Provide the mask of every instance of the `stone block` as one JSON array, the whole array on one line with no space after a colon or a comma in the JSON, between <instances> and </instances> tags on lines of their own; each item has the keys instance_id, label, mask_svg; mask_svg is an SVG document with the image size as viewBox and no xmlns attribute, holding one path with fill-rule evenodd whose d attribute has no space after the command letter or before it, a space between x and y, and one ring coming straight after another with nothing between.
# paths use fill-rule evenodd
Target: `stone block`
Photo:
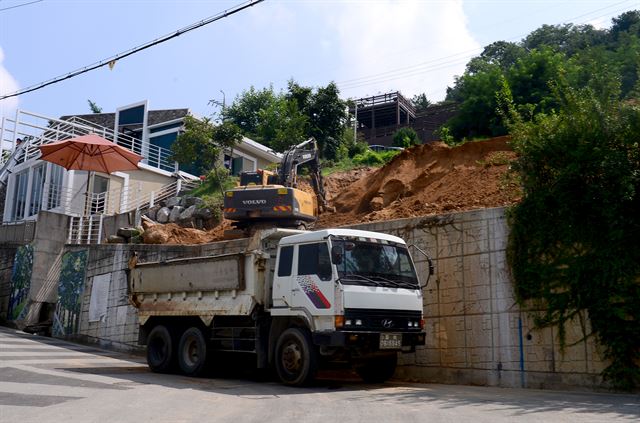
<instances>
[{"instance_id":1,"label":"stone block","mask_svg":"<svg viewBox=\"0 0 640 423\"><path fill-rule=\"evenodd\" d=\"M193 217L196 210L196 205L192 205L190 206L189 206L180 213L179 218L182 221L191 219Z\"/></svg>"},{"instance_id":2,"label":"stone block","mask_svg":"<svg viewBox=\"0 0 640 423\"><path fill-rule=\"evenodd\" d=\"M170 208L170 209L174 207L179 206L181 199L180 197L171 197L166 200L165 207Z\"/></svg>"},{"instance_id":3,"label":"stone block","mask_svg":"<svg viewBox=\"0 0 640 423\"><path fill-rule=\"evenodd\" d=\"M167 223L169 221L169 217L171 213L171 210L167 207L163 207L157 211L156 218L157 222L162 223Z\"/></svg>"},{"instance_id":4,"label":"stone block","mask_svg":"<svg viewBox=\"0 0 640 423\"><path fill-rule=\"evenodd\" d=\"M180 206L176 206L171 209L171 212L169 216L169 222L174 223L179 220L180 216L180 215L184 209Z\"/></svg>"},{"instance_id":5,"label":"stone block","mask_svg":"<svg viewBox=\"0 0 640 423\"><path fill-rule=\"evenodd\" d=\"M163 207L159 205L155 205L155 206L149 208L145 214L146 216L155 221L156 219L157 221L157 212Z\"/></svg>"},{"instance_id":6,"label":"stone block","mask_svg":"<svg viewBox=\"0 0 640 423\"><path fill-rule=\"evenodd\" d=\"M454 225L448 225L443 227L439 227L437 231L437 244L438 250L436 255L438 259L448 257L461 256L463 252L462 247L462 232L460 228L454 227Z\"/></svg>"}]
</instances>

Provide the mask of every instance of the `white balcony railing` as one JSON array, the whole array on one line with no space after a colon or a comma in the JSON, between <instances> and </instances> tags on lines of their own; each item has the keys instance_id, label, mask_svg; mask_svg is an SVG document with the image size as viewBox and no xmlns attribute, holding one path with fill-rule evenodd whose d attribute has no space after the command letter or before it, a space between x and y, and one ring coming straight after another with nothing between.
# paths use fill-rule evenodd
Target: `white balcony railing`
<instances>
[{"instance_id":1,"label":"white balcony railing","mask_svg":"<svg viewBox=\"0 0 640 423\"><path fill-rule=\"evenodd\" d=\"M146 140L142 140L120 133L116 135L113 129L102 127L96 124L74 116L68 120L61 120L25 111L19 110L14 119L4 117L0 129L0 145L3 153L0 157L0 166L9 159L11 153L15 151L17 139L22 140L26 145L15 159L16 163L20 163L38 157L40 153L38 146L88 134L95 133L110 141L114 141L123 147L140 154L143 158L141 162L149 166L166 171L173 172L178 170L177 163L170 160L171 154L170 150L151 144Z\"/></svg>"}]
</instances>

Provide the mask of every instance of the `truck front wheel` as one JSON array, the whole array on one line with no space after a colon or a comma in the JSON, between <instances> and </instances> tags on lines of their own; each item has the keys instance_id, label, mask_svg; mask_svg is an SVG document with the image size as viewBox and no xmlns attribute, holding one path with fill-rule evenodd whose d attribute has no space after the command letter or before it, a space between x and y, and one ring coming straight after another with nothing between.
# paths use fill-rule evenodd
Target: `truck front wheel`
<instances>
[{"instance_id":1,"label":"truck front wheel","mask_svg":"<svg viewBox=\"0 0 640 423\"><path fill-rule=\"evenodd\" d=\"M317 371L317 352L311 341L308 331L297 328L289 328L282 333L279 338L276 345L275 365L278 376L282 383L293 386L300 386L308 384L315 378Z\"/></svg>"},{"instance_id":2,"label":"truck front wheel","mask_svg":"<svg viewBox=\"0 0 640 423\"><path fill-rule=\"evenodd\" d=\"M170 372L173 368L174 363L173 340L170 332L166 326L158 325L153 328L149 334L147 342L147 362L149 367L153 372L162 373Z\"/></svg>"},{"instance_id":3,"label":"truck front wheel","mask_svg":"<svg viewBox=\"0 0 640 423\"><path fill-rule=\"evenodd\" d=\"M205 368L207 353L207 343L205 338L200 329L196 327L190 327L181 336L178 348L178 363L183 373L189 376L197 376L201 374Z\"/></svg>"},{"instance_id":4,"label":"truck front wheel","mask_svg":"<svg viewBox=\"0 0 640 423\"><path fill-rule=\"evenodd\" d=\"M364 361L355 367L356 373L367 383L383 383L392 377L395 371L397 364L397 353L371 358Z\"/></svg>"}]
</instances>

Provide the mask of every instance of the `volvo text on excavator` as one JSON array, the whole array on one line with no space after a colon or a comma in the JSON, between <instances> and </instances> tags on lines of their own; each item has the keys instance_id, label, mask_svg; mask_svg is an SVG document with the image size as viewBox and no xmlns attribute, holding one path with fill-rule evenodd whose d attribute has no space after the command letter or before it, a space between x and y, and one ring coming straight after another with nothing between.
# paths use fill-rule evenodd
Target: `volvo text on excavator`
<instances>
[{"instance_id":1,"label":"volvo text on excavator","mask_svg":"<svg viewBox=\"0 0 640 423\"><path fill-rule=\"evenodd\" d=\"M238 229L261 228L272 226L305 229L311 228L321 212L325 211L327 207L320 166L318 147L315 139L312 138L290 148L284 155L275 173L262 169L252 172L241 172L240 177L240 186L225 192L224 201L224 218L233 221L233 226ZM314 194L297 189L298 169L302 164L309 168L309 173Z\"/></svg>"}]
</instances>

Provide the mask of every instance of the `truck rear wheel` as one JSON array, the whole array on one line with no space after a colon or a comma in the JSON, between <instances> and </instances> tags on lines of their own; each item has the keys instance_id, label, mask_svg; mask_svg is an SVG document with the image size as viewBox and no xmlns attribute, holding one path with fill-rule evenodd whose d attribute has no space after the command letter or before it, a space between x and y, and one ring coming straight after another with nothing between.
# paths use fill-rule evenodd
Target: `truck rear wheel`
<instances>
[{"instance_id":1,"label":"truck rear wheel","mask_svg":"<svg viewBox=\"0 0 640 423\"><path fill-rule=\"evenodd\" d=\"M170 372L173 368L175 362L173 348L173 340L170 332L166 326L158 325L153 328L149 334L147 342L147 362L149 367L153 372L162 373Z\"/></svg>"},{"instance_id":2,"label":"truck rear wheel","mask_svg":"<svg viewBox=\"0 0 640 423\"><path fill-rule=\"evenodd\" d=\"M395 372L397 364L397 353L387 355L368 359L356 366L356 373L367 383L383 383L392 377Z\"/></svg>"},{"instance_id":3,"label":"truck rear wheel","mask_svg":"<svg viewBox=\"0 0 640 423\"><path fill-rule=\"evenodd\" d=\"M178 363L183 373L189 376L197 376L201 374L205 368L207 356L207 342L201 330L196 327L189 327L182 335L179 342L178 351Z\"/></svg>"},{"instance_id":4,"label":"truck rear wheel","mask_svg":"<svg viewBox=\"0 0 640 423\"><path fill-rule=\"evenodd\" d=\"M317 371L317 352L311 341L308 331L297 328L289 328L282 333L279 338L276 345L275 364L277 373L281 382L287 385L294 386L300 386L308 384L315 378Z\"/></svg>"}]
</instances>

